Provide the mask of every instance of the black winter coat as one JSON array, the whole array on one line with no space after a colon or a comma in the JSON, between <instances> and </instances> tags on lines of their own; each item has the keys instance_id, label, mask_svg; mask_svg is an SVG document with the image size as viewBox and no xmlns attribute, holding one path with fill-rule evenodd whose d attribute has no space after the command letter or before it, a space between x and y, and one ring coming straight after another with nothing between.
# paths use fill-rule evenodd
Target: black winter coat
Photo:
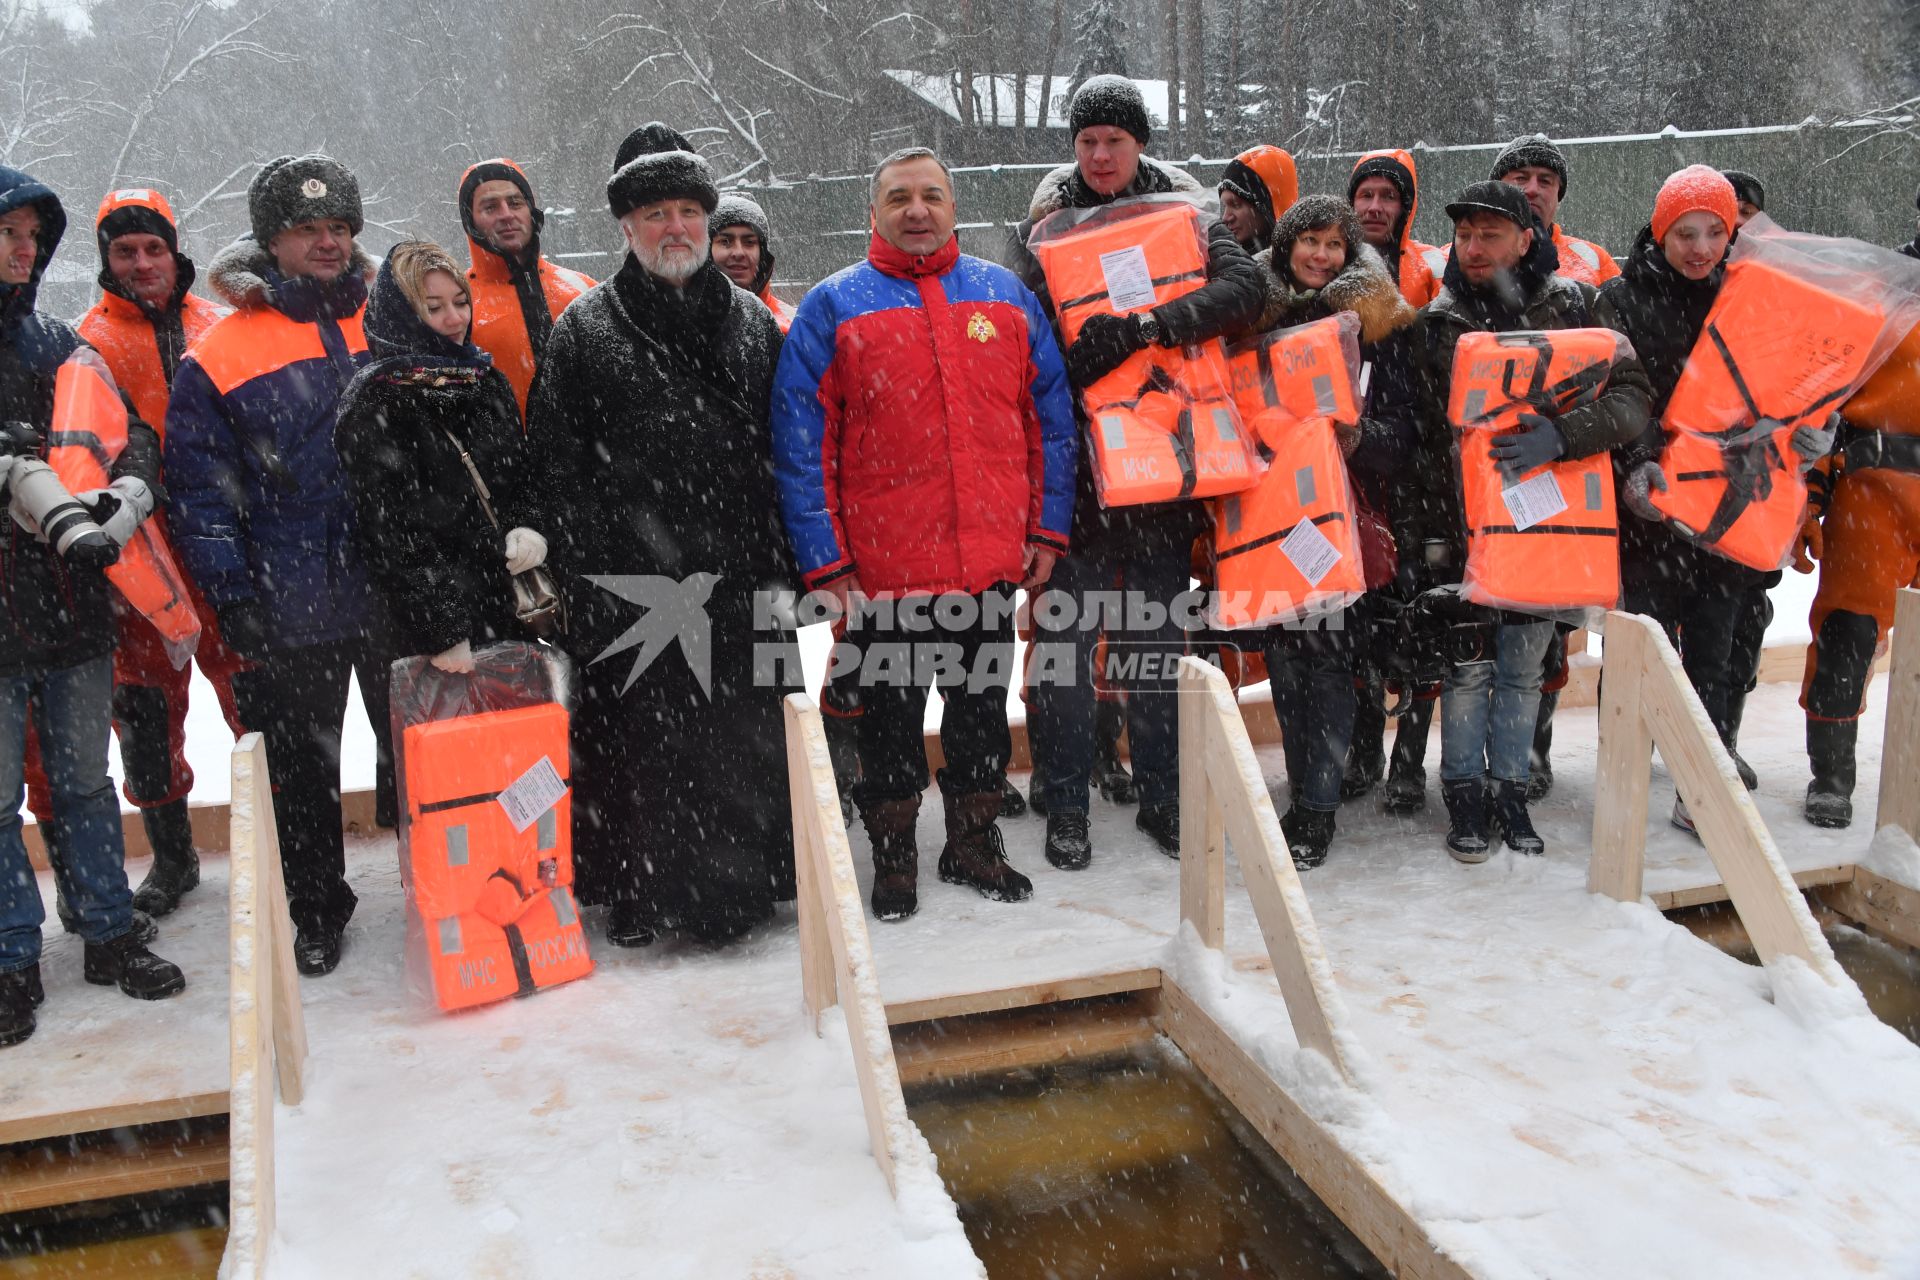
<instances>
[{"instance_id":1,"label":"black winter coat","mask_svg":"<svg viewBox=\"0 0 1920 1280\"><path fill-rule=\"evenodd\" d=\"M1215 220L1208 229L1208 284L1154 310L1169 347L1218 337L1235 338L1251 331L1263 303L1261 273L1223 223ZM1098 501L1093 479L1091 446L1081 447L1076 471L1077 491L1072 537L1073 550L1090 554L1134 555L1174 549L1187 550L1209 527L1205 501L1189 500L1105 509ZM1109 197L1094 192L1081 181L1076 164L1060 166L1043 178L1031 201L1028 218L1015 229L1008 263L1041 301L1059 339L1059 319L1038 259L1026 245L1034 224L1059 209L1097 207L1128 196L1201 192L1199 184L1184 172L1142 156L1135 180L1125 191ZM1075 416L1085 433L1088 427L1079 395L1073 397Z\"/></svg>"},{"instance_id":2,"label":"black winter coat","mask_svg":"<svg viewBox=\"0 0 1920 1280\"><path fill-rule=\"evenodd\" d=\"M771 312L708 263L680 294L657 283L629 256L620 273L574 300L556 322L529 399L530 500L571 613L566 645L580 669L573 747L582 776L575 828L584 901L634 900L664 919L733 909L754 917L775 896L790 896L792 857L780 700L788 690L768 659L791 644L791 631L759 624L755 596L797 584L774 485L769 420L772 378L782 339ZM688 659L685 630L656 649L644 631L650 609L674 610L651 593L663 590L702 604L710 668L705 686Z\"/></svg>"},{"instance_id":3,"label":"black winter coat","mask_svg":"<svg viewBox=\"0 0 1920 1280\"><path fill-rule=\"evenodd\" d=\"M1618 276L1599 288L1598 321L1628 337L1649 379L1651 418L1639 437L1613 456L1618 491L1624 494L1625 479L1640 463L1658 459L1665 443L1660 421L1725 279L1724 262L1703 281L1691 281L1672 268L1648 226L1642 229ZM1623 496L1619 506L1623 584L1629 595L1639 597L1643 586L1667 585L1678 588L1719 584L1739 589L1758 584L1765 575L1693 545L1627 508Z\"/></svg>"},{"instance_id":4,"label":"black winter coat","mask_svg":"<svg viewBox=\"0 0 1920 1280\"><path fill-rule=\"evenodd\" d=\"M1514 273L1519 295L1510 301L1492 290L1475 289L1464 280L1456 260L1449 260L1441 293L1424 309L1409 336L1409 376L1390 402L1374 410L1387 421L1410 423L1421 441L1416 460L1417 488L1412 491L1407 527L1412 537L1432 547L1401 547L1402 557L1420 555L1415 575L1423 586L1459 581L1465 566L1465 527L1458 448L1446 414L1455 350L1460 336L1470 331L1505 332L1601 326L1594 288L1554 274L1558 254L1537 225L1533 252ZM1568 459L1579 459L1635 441L1647 429L1651 395L1646 373L1637 360L1628 360L1613 371L1606 390L1594 401L1556 419Z\"/></svg>"},{"instance_id":5,"label":"black winter coat","mask_svg":"<svg viewBox=\"0 0 1920 1280\"><path fill-rule=\"evenodd\" d=\"M506 531L531 522L523 497L529 479L523 431L511 385L478 349L439 337L416 316L383 263L370 297L364 326L375 362L359 372L341 398L334 439L354 503L357 541L372 582L384 601L398 653L432 655L466 641L479 644L502 639L531 639L514 617L503 546ZM490 522L459 451L464 447L487 486L498 527Z\"/></svg>"},{"instance_id":6,"label":"black winter coat","mask_svg":"<svg viewBox=\"0 0 1920 1280\"><path fill-rule=\"evenodd\" d=\"M61 669L111 653L115 642L114 591L101 571L72 568L49 547L0 509L0 597L4 597L5 619L0 625L0 676ZM85 343L70 325L35 311L38 284L64 232L66 217L54 192L19 171L0 166L0 215L32 204L41 215L40 251L27 284L0 287L0 421L23 422L43 437L38 456L45 457L44 438L52 422L55 380L59 366ZM157 434L137 417L130 417L128 444L111 470L111 477L138 476L159 496L160 452Z\"/></svg>"}]
</instances>

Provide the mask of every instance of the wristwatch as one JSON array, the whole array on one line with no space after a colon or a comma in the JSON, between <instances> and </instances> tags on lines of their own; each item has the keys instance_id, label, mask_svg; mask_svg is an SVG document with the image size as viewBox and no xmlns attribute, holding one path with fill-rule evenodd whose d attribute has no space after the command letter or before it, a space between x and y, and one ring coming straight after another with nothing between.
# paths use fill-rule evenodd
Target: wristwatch
<instances>
[{"instance_id":1,"label":"wristwatch","mask_svg":"<svg viewBox=\"0 0 1920 1280\"><path fill-rule=\"evenodd\" d=\"M1134 316L1137 330L1144 344L1151 346L1161 344L1162 330L1159 322L1154 314L1150 311Z\"/></svg>"}]
</instances>

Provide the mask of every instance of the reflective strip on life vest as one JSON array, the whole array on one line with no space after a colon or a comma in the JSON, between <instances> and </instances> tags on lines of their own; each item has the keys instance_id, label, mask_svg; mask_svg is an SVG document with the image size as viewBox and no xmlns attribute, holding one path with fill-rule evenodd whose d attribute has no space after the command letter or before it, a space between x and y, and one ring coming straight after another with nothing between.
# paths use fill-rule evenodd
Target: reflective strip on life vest
<instances>
[{"instance_id":1,"label":"reflective strip on life vest","mask_svg":"<svg viewBox=\"0 0 1920 1280\"><path fill-rule=\"evenodd\" d=\"M1522 412L1552 417L1600 396L1611 370L1627 351L1625 340L1611 329L1592 328L1496 334L1472 331L1457 343L1449 392L1449 418L1458 442L1467 543L1464 593L1473 603L1520 610L1613 607L1619 598L1618 530L1611 463L1606 453L1558 462L1510 481L1499 469L1490 449L1496 437L1518 430Z\"/></svg>"}]
</instances>

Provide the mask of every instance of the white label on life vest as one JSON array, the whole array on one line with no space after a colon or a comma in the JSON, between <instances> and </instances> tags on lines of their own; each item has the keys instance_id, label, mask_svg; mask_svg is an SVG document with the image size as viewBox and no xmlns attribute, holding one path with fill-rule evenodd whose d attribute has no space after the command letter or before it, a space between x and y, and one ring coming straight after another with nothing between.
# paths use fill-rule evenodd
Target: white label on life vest
<instances>
[{"instance_id":1,"label":"white label on life vest","mask_svg":"<svg viewBox=\"0 0 1920 1280\"><path fill-rule=\"evenodd\" d=\"M1151 272L1142 246L1134 246L1101 254L1099 259L1107 288L1110 306L1117 314L1155 305L1156 300Z\"/></svg>"},{"instance_id":2,"label":"white label on life vest","mask_svg":"<svg viewBox=\"0 0 1920 1280\"><path fill-rule=\"evenodd\" d=\"M1565 511L1568 505L1552 470L1548 469L1519 484L1502 489L1502 496L1517 531L1524 531Z\"/></svg>"},{"instance_id":3,"label":"white label on life vest","mask_svg":"<svg viewBox=\"0 0 1920 1280\"><path fill-rule=\"evenodd\" d=\"M1341 552L1319 529L1311 520L1301 520L1280 544L1281 551L1310 586L1316 586L1333 568L1341 558Z\"/></svg>"},{"instance_id":4,"label":"white label on life vest","mask_svg":"<svg viewBox=\"0 0 1920 1280\"><path fill-rule=\"evenodd\" d=\"M567 792L567 785L558 775L550 759L544 756L498 795L498 800L517 833L523 832L559 801Z\"/></svg>"}]
</instances>

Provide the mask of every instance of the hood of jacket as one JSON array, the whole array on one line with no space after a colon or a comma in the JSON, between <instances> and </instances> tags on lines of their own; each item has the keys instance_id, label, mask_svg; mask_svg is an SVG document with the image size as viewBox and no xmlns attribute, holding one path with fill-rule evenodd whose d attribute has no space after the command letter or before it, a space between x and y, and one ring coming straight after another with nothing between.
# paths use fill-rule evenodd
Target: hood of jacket
<instances>
[{"instance_id":1,"label":"hood of jacket","mask_svg":"<svg viewBox=\"0 0 1920 1280\"><path fill-rule=\"evenodd\" d=\"M60 200L50 188L20 170L0 165L0 216L30 205L37 210L42 224L38 237L38 251L27 282L20 285L0 285L0 323L9 326L33 311L41 279L64 234L67 218Z\"/></svg>"},{"instance_id":2,"label":"hood of jacket","mask_svg":"<svg viewBox=\"0 0 1920 1280\"><path fill-rule=\"evenodd\" d=\"M1395 243L1402 256L1409 250L1418 209L1418 180L1415 162L1410 152L1398 148L1373 151L1361 156L1351 173L1348 186L1349 204L1360 183L1370 177L1386 177L1400 193L1404 208L1395 229Z\"/></svg>"},{"instance_id":3,"label":"hood of jacket","mask_svg":"<svg viewBox=\"0 0 1920 1280\"><path fill-rule=\"evenodd\" d=\"M1111 196L1102 196L1091 191L1079 178L1077 163L1069 163L1053 169L1040 180L1030 201L1029 218L1036 222L1059 209L1096 207L1124 197L1175 192L1186 194L1200 194L1205 190L1198 181L1184 171L1142 154L1135 178L1126 189Z\"/></svg>"},{"instance_id":4,"label":"hood of jacket","mask_svg":"<svg viewBox=\"0 0 1920 1280\"><path fill-rule=\"evenodd\" d=\"M238 310L270 306L288 312L292 294L311 292L324 295L334 303L327 310L350 315L362 305L375 276L376 265L356 241L346 273L325 287L302 280L288 281L281 277L270 253L247 234L217 253L208 269L208 286L223 300ZM297 315L291 317L303 321L318 317Z\"/></svg>"},{"instance_id":5,"label":"hood of jacket","mask_svg":"<svg viewBox=\"0 0 1920 1280\"><path fill-rule=\"evenodd\" d=\"M1266 296L1257 329L1262 332L1298 324L1343 311L1353 312L1361 321L1361 343L1375 343L1412 323L1418 313L1404 299L1383 258L1373 247L1364 244L1334 279L1319 291L1297 291L1274 269L1272 248L1254 256L1261 267Z\"/></svg>"},{"instance_id":6,"label":"hood of jacket","mask_svg":"<svg viewBox=\"0 0 1920 1280\"><path fill-rule=\"evenodd\" d=\"M405 295L393 273L389 261L383 260L370 290L364 320L364 331L370 351L376 360L409 355L424 361L466 365L490 363L490 358L471 343L471 323L461 341L452 340L436 332L421 318Z\"/></svg>"}]
</instances>

